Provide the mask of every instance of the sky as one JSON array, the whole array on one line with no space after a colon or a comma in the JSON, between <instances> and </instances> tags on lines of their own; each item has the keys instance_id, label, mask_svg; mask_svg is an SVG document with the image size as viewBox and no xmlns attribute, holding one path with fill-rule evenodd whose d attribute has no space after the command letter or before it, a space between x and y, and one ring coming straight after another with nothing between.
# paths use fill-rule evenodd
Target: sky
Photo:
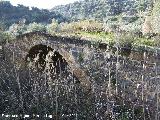
<instances>
[{"instance_id":1,"label":"sky","mask_svg":"<svg viewBox=\"0 0 160 120\"><path fill-rule=\"evenodd\" d=\"M32 6L37 7L43 9L41 8L46 9L50 9L54 7L55 6L60 5L64 5L70 3L72 3L79 0L7 0L9 1L15 6L18 4L23 4L21 5L32 7Z\"/></svg>"}]
</instances>

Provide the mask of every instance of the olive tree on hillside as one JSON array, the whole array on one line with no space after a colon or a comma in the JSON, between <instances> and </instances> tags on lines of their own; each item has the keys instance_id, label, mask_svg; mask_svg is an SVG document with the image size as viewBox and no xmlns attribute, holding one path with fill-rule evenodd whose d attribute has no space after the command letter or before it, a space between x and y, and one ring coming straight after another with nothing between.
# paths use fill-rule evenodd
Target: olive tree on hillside
<instances>
[{"instance_id":1,"label":"olive tree on hillside","mask_svg":"<svg viewBox=\"0 0 160 120\"><path fill-rule=\"evenodd\" d=\"M152 22L154 30L154 33L160 33L160 23L159 25L160 21L160 1L156 1L154 5L153 12L153 21Z\"/></svg>"}]
</instances>

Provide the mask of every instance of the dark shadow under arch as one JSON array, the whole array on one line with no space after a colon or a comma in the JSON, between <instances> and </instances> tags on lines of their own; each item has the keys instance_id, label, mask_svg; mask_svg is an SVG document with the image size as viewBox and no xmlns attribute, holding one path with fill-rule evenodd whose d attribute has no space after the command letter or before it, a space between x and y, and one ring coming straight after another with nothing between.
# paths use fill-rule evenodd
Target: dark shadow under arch
<instances>
[{"instance_id":1,"label":"dark shadow under arch","mask_svg":"<svg viewBox=\"0 0 160 120\"><path fill-rule=\"evenodd\" d=\"M57 51L53 51L55 50L50 47L46 45L38 44L40 45L36 45L31 48L28 53L25 59L27 63L28 62L35 62L35 67L39 70L44 70L46 67L47 62L46 58L47 60L46 56L48 56L50 59L50 61L48 61L50 64L50 70L53 70L54 68L54 72L59 73L61 69L61 71L64 71L65 70L68 64L61 54ZM52 53L50 56L49 52L53 52Z\"/></svg>"}]
</instances>

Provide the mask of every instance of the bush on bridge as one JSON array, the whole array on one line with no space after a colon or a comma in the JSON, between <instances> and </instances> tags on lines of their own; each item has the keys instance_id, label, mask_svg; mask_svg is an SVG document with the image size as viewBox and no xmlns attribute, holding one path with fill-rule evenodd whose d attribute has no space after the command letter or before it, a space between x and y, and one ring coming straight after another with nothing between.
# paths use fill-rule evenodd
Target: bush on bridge
<instances>
[{"instance_id":1,"label":"bush on bridge","mask_svg":"<svg viewBox=\"0 0 160 120\"><path fill-rule=\"evenodd\" d=\"M54 19L52 19L52 23L47 25L46 30L47 28L47 32L53 35L55 34L56 31L57 33L59 26L58 21L57 21Z\"/></svg>"},{"instance_id":2,"label":"bush on bridge","mask_svg":"<svg viewBox=\"0 0 160 120\"><path fill-rule=\"evenodd\" d=\"M77 32L81 31L92 32L102 32L104 28L103 29L103 24L93 20L82 20L80 21L68 23L65 23L61 24L61 31L65 32L69 31L67 32Z\"/></svg>"},{"instance_id":3,"label":"bush on bridge","mask_svg":"<svg viewBox=\"0 0 160 120\"><path fill-rule=\"evenodd\" d=\"M33 32L37 31L46 32L46 26L44 24L33 22L34 23L30 23L27 27L27 32Z\"/></svg>"}]
</instances>

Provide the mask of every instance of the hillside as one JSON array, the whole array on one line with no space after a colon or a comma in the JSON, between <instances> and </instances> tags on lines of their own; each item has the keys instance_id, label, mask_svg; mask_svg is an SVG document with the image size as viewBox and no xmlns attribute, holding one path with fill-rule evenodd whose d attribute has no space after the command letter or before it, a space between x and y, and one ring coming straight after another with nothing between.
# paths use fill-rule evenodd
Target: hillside
<instances>
[{"instance_id":1,"label":"hillside","mask_svg":"<svg viewBox=\"0 0 160 120\"><path fill-rule=\"evenodd\" d=\"M4 23L7 27L11 26L13 23L17 23L20 20L24 18L26 19L26 24L33 23L33 22L42 23L50 23L53 18L57 20L59 23L64 22L69 22L87 19L90 19L98 21L105 22L110 24L114 24L120 21L126 25L131 23L132 25L137 24L133 26L137 26L143 22L139 19L140 17L140 12L144 13L148 13L149 10L153 8L153 4L150 0L146 0L143 2L140 0L88 0L81 0L83 1L75 2L70 4L57 6L50 10L43 9L39 9L35 7L30 8L22 5L14 6L8 1L1 1L0 4L0 13L1 19L0 17L0 22ZM129 25L129 28L131 28L131 25Z\"/></svg>"},{"instance_id":2,"label":"hillside","mask_svg":"<svg viewBox=\"0 0 160 120\"><path fill-rule=\"evenodd\" d=\"M49 33L55 35L55 34L62 35L70 35L78 37L82 37L100 40L111 43L114 42L115 30L120 27L122 41L131 42L134 44L142 45L155 46L158 38L156 38L160 32L160 25L155 21L159 21L160 11L160 6L159 8L160 3L156 0L154 4L151 0L146 0L142 2L141 0L83 0L82 1L76 2L70 4L58 6L54 7L52 10L40 9L34 7L30 8L22 5L14 6L8 1L0 1L0 16L1 14L0 23L0 27L3 32L13 36L35 31L41 31ZM4 30L5 25L8 29ZM3 38L6 40L6 37L0 37ZM123 41L124 37L126 39ZM153 40L153 36L155 40Z\"/></svg>"},{"instance_id":3,"label":"hillside","mask_svg":"<svg viewBox=\"0 0 160 120\"><path fill-rule=\"evenodd\" d=\"M43 9L39 9L35 7L30 8L22 5L14 6L8 1L0 1L0 21L4 23L7 27L13 24L13 23L17 23L20 19L24 18L26 19L26 23L30 23L34 22L41 23L47 23L52 22L50 21L54 18L58 20L59 22L63 22L67 20L59 14L58 14L55 12L50 12L49 10Z\"/></svg>"},{"instance_id":4,"label":"hillside","mask_svg":"<svg viewBox=\"0 0 160 120\"><path fill-rule=\"evenodd\" d=\"M82 0L84 1L76 2L71 4L65 5L57 6L52 9L52 11L57 12L73 21L75 20L84 19L93 19L102 21L103 20L107 17L110 16L116 16L124 13L131 16L136 16L140 10L142 11L146 11L148 7L152 5L152 2L149 0L145 0L145 2L143 2L140 0Z\"/></svg>"}]
</instances>

